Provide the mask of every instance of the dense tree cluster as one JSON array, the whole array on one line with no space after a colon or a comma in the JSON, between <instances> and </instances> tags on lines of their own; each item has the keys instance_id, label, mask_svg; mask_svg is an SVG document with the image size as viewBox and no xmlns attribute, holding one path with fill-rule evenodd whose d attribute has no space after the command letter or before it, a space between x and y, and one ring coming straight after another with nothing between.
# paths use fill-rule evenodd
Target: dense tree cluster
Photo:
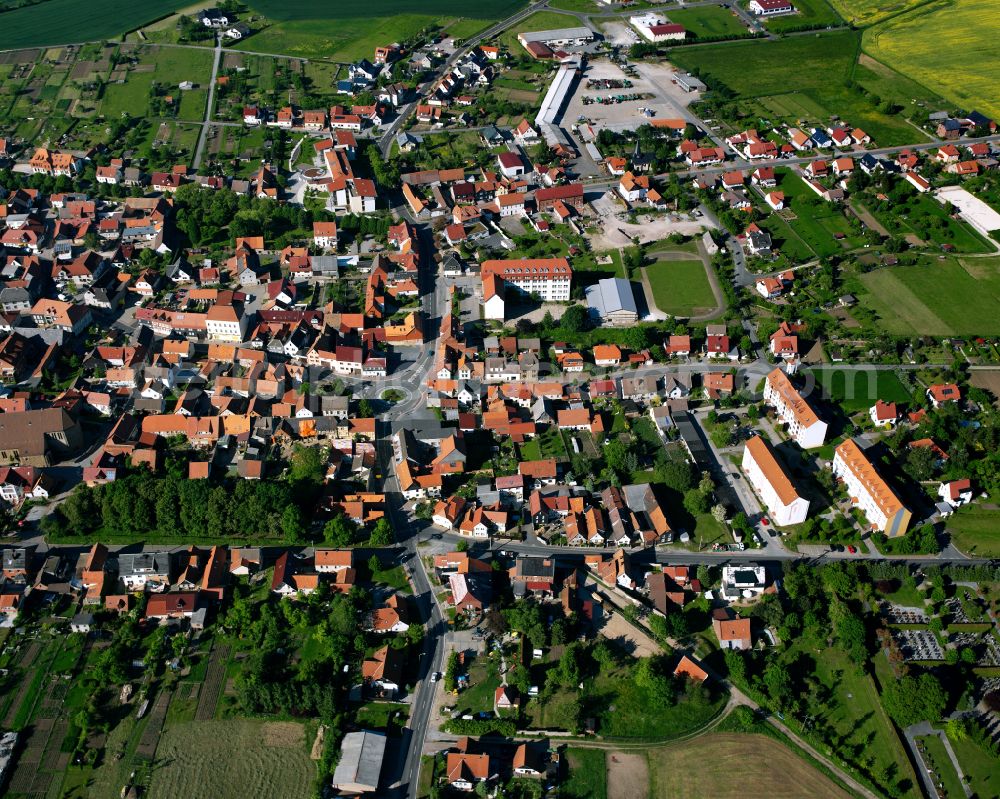
<instances>
[{"instance_id":1,"label":"dense tree cluster","mask_svg":"<svg viewBox=\"0 0 1000 799\"><path fill-rule=\"evenodd\" d=\"M63 503L43 520L43 528L47 535L55 535L93 538L95 534L139 538L156 537L203 539L297 537L304 533L304 516L287 510L296 506L293 488L289 482L237 480L225 485L213 484L206 480L190 480L174 474L156 476L143 469L126 475L113 482L92 487L81 484ZM288 529L291 523L299 525L298 529Z\"/></svg>"}]
</instances>

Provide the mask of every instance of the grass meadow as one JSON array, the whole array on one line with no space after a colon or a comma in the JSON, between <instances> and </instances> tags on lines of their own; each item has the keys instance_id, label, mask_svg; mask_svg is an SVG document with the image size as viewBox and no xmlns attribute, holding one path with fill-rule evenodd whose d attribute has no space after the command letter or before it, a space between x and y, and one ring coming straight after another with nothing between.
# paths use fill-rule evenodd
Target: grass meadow
<instances>
[{"instance_id":1,"label":"grass meadow","mask_svg":"<svg viewBox=\"0 0 1000 799\"><path fill-rule=\"evenodd\" d=\"M673 9L668 11L670 21L682 25L692 34L697 37L711 37L734 36L742 35L747 33L746 27L738 17L731 11L718 6L706 6L701 8Z\"/></svg>"},{"instance_id":2,"label":"grass meadow","mask_svg":"<svg viewBox=\"0 0 1000 799\"><path fill-rule=\"evenodd\" d=\"M776 122L780 120L793 124L804 121L825 124L835 115L852 124L863 127L879 145L911 144L916 134L913 127L901 118L881 112L865 97L847 88L845 82L853 76L860 48L860 32L841 30L789 37L773 41L747 41L700 47L674 48L670 60L683 69L698 70L710 79L724 84L739 96L748 116L759 115Z\"/></svg>"},{"instance_id":3,"label":"grass meadow","mask_svg":"<svg viewBox=\"0 0 1000 799\"><path fill-rule=\"evenodd\" d=\"M863 41L865 52L920 83L934 87L942 96L963 108L976 109L988 116L1000 117L1000 98L996 91L996 77L1000 72L1000 50L997 46L997 9L995 3L978 0L942 0L922 5L910 12L890 19L865 31Z\"/></svg>"},{"instance_id":4,"label":"grass meadow","mask_svg":"<svg viewBox=\"0 0 1000 799\"><path fill-rule=\"evenodd\" d=\"M779 742L769 737L736 733L716 733L648 752L651 788L648 795L654 799L702 799L707 796L716 799L741 799L748 796L787 799L807 795L816 799L847 799L849 795L808 763Z\"/></svg>"},{"instance_id":5,"label":"grass meadow","mask_svg":"<svg viewBox=\"0 0 1000 799\"><path fill-rule=\"evenodd\" d=\"M706 312L715 307L715 298L705 272L705 268L700 258L690 260L659 260L645 267L645 272L653 292L655 305L661 312L674 316L688 317Z\"/></svg>"},{"instance_id":6,"label":"grass meadow","mask_svg":"<svg viewBox=\"0 0 1000 799\"><path fill-rule=\"evenodd\" d=\"M852 370L826 369L821 370L817 369L810 372L822 387L825 395L832 401L842 405L849 413L868 408L880 399L887 402L905 403L911 401L911 394L892 371L880 370L867 373Z\"/></svg>"},{"instance_id":7,"label":"grass meadow","mask_svg":"<svg viewBox=\"0 0 1000 799\"><path fill-rule=\"evenodd\" d=\"M861 280L868 292L859 299L879 316L879 325L892 335L1000 335L1000 318L995 311L1000 305L1000 258L965 259L944 257L924 261L917 265L879 269L861 276Z\"/></svg>"},{"instance_id":8,"label":"grass meadow","mask_svg":"<svg viewBox=\"0 0 1000 799\"><path fill-rule=\"evenodd\" d=\"M166 727L160 740L149 795L153 799L175 799L180 796L209 796L224 799L253 796L259 799L308 799L312 794L317 765L310 758L311 740L307 740L305 725L295 722L267 722L252 720L229 719L186 723Z\"/></svg>"}]
</instances>

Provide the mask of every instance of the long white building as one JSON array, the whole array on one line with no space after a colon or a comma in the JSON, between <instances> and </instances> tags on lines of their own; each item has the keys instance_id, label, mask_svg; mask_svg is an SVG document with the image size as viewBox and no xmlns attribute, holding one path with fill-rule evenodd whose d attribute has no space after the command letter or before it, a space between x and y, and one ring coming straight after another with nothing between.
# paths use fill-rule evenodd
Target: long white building
<instances>
[{"instance_id":1,"label":"long white building","mask_svg":"<svg viewBox=\"0 0 1000 799\"><path fill-rule=\"evenodd\" d=\"M741 465L745 475L759 497L766 507L773 523L779 526L795 525L806 520L810 502L799 495L787 474L776 457L769 443L759 435L746 442Z\"/></svg>"},{"instance_id":2,"label":"long white building","mask_svg":"<svg viewBox=\"0 0 1000 799\"><path fill-rule=\"evenodd\" d=\"M775 368L766 378L764 393L764 399L767 404L774 407L781 422L787 426L789 435L804 449L816 448L823 445L827 430L827 424L821 420L806 400L801 395L781 369Z\"/></svg>"},{"instance_id":3,"label":"long white building","mask_svg":"<svg viewBox=\"0 0 1000 799\"><path fill-rule=\"evenodd\" d=\"M862 511L874 530L882 532L891 537L901 536L906 532L911 519L911 513L879 474L865 453L853 439L847 439L836 448L833 464L833 475L843 480L853 504Z\"/></svg>"}]
</instances>

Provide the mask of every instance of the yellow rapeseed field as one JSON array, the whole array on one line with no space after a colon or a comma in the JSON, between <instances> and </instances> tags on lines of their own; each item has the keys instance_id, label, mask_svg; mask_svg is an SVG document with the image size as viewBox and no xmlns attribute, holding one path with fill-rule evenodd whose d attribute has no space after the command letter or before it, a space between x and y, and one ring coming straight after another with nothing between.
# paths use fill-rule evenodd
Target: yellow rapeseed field
<instances>
[{"instance_id":1,"label":"yellow rapeseed field","mask_svg":"<svg viewBox=\"0 0 1000 799\"><path fill-rule=\"evenodd\" d=\"M997 77L1000 73L1000 47L997 42L998 26L998 10L996 0L941 0L886 21L865 31L863 38L863 49L871 55L966 110L976 110L1000 120L1000 95L997 91Z\"/></svg>"},{"instance_id":2,"label":"yellow rapeseed field","mask_svg":"<svg viewBox=\"0 0 1000 799\"><path fill-rule=\"evenodd\" d=\"M891 15L898 14L924 2L924 0L829 0L830 3L845 20L859 27L869 26Z\"/></svg>"}]
</instances>

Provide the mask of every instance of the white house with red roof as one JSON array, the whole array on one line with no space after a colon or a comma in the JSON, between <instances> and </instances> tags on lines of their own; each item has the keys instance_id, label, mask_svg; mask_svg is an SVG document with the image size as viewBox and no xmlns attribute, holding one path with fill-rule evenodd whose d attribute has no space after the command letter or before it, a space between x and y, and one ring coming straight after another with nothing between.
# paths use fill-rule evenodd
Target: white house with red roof
<instances>
[{"instance_id":1,"label":"white house with red roof","mask_svg":"<svg viewBox=\"0 0 1000 799\"><path fill-rule=\"evenodd\" d=\"M894 426L899 418L898 410L895 403L879 400L869 409L869 415L872 422L876 427L886 428L890 428Z\"/></svg>"}]
</instances>

